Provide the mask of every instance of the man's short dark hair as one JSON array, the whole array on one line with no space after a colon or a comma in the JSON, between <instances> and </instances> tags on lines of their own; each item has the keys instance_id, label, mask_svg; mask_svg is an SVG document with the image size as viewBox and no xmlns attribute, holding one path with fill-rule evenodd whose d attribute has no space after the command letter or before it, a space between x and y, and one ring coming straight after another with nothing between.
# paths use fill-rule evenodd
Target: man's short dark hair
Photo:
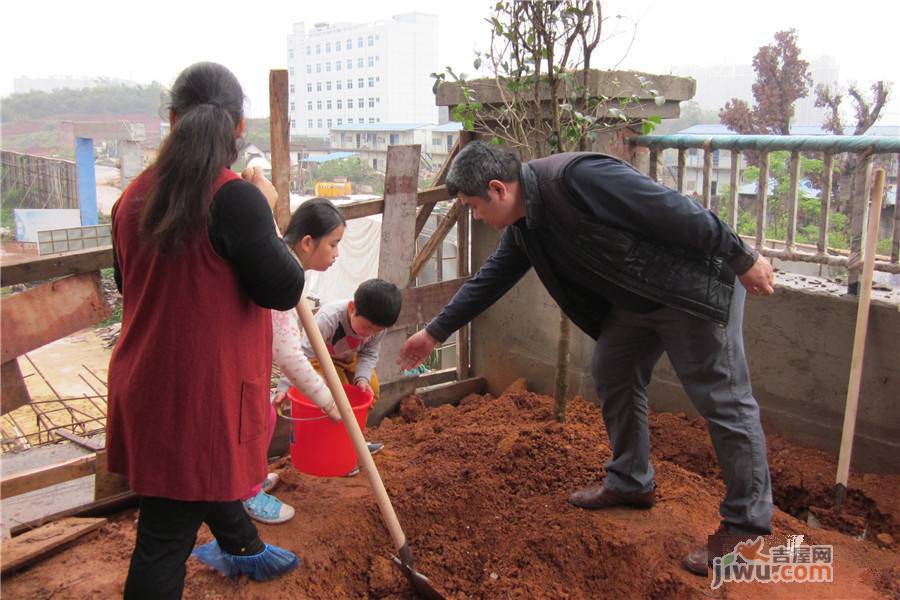
<instances>
[{"instance_id":1,"label":"man's short dark hair","mask_svg":"<svg viewBox=\"0 0 900 600\"><path fill-rule=\"evenodd\" d=\"M354 295L354 301L357 315L363 317L375 325L386 328L394 325L399 317L402 303L401 292L397 286L381 279L374 278L364 281L357 289Z\"/></svg>"},{"instance_id":2,"label":"man's short dark hair","mask_svg":"<svg viewBox=\"0 0 900 600\"><path fill-rule=\"evenodd\" d=\"M491 180L498 180L505 183L519 180L521 164L516 155L504 149L478 141L474 141L465 145L452 163L446 178L446 187L451 198L461 192L466 195L479 197L487 199L488 185Z\"/></svg>"}]
</instances>

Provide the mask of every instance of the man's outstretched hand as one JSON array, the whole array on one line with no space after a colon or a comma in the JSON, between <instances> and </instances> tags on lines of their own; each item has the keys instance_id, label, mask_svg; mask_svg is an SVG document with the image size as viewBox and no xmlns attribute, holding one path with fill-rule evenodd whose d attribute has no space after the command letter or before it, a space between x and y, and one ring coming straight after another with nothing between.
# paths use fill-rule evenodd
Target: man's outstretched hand
<instances>
[{"instance_id":1,"label":"man's outstretched hand","mask_svg":"<svg viewBox=\"0 0 900 600\"><path fill-rule=\"evenodd\" d=\"M402 370L412 369L422 363L432 352L437 342L427 331L423 329L410 337L405 343L401 349L396 362Z\"/></svg>"}]
</instances>

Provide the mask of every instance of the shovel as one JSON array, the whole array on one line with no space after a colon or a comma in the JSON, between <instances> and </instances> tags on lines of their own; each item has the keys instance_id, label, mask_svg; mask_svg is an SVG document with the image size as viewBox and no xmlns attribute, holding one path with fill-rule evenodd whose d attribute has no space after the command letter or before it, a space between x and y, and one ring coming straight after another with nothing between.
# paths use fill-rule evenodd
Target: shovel
<instances>
[{"instance_id":1,"label":"shovel","mask_svg":"<svg viewBox=\"0 0 900 600\"><path fill-rule=\"evenodd\" d=\"M326 383L332 395L351 440L359 461L368 477L385 525L391 535L398 556L392 556L393 562L398 566L409 581L417 595L428 600L443 600L444 596L435 589L427 578L415 570L413 556L411 550L365 440L321 334L305 298L301 298L297 311L304 329L324 374Z\"/></svg>"}]
</instances>

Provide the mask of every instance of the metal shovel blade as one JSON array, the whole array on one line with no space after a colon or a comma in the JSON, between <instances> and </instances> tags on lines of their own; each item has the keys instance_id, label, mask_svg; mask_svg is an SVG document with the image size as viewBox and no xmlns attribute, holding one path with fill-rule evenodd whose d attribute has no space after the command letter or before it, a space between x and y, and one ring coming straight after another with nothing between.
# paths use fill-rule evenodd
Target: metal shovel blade
<instances>
[{"instance_id":1,"label":"metal shovel blade","mask_svg":"<svg viewBox=\"0 0 900 600\"><path fill-rule=\"evenodd\" d=\"M416 571L413 566L413 558L407 543L399 550L400 558L391 554L392 560L401 570L409 581L418 596L427 600L445 600L445 597L435 589L427 577Z\"/></svg>"}]
</instances>

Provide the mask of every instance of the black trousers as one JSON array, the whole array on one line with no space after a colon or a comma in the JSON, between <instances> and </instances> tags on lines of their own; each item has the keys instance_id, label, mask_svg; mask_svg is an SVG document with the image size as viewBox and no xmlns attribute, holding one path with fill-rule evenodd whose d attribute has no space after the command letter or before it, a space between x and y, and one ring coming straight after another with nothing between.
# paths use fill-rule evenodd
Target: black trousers
<instances>
[{"instance_id":1,"label":"black trousers","mask_svg":"<svg viewBox=\"0 0 900 600\"><path fill-rule=\"evenodd\" d=\"M199 528L205 521L224 552L234 555L252 555L261 552L264 547L257 530L239 501L219 502L189 502L156 497L141 497L137 536L124 591L125 600L179 600L182 596L186 570L186 562L195 544Z\"/></svg>"}]
</instances>

